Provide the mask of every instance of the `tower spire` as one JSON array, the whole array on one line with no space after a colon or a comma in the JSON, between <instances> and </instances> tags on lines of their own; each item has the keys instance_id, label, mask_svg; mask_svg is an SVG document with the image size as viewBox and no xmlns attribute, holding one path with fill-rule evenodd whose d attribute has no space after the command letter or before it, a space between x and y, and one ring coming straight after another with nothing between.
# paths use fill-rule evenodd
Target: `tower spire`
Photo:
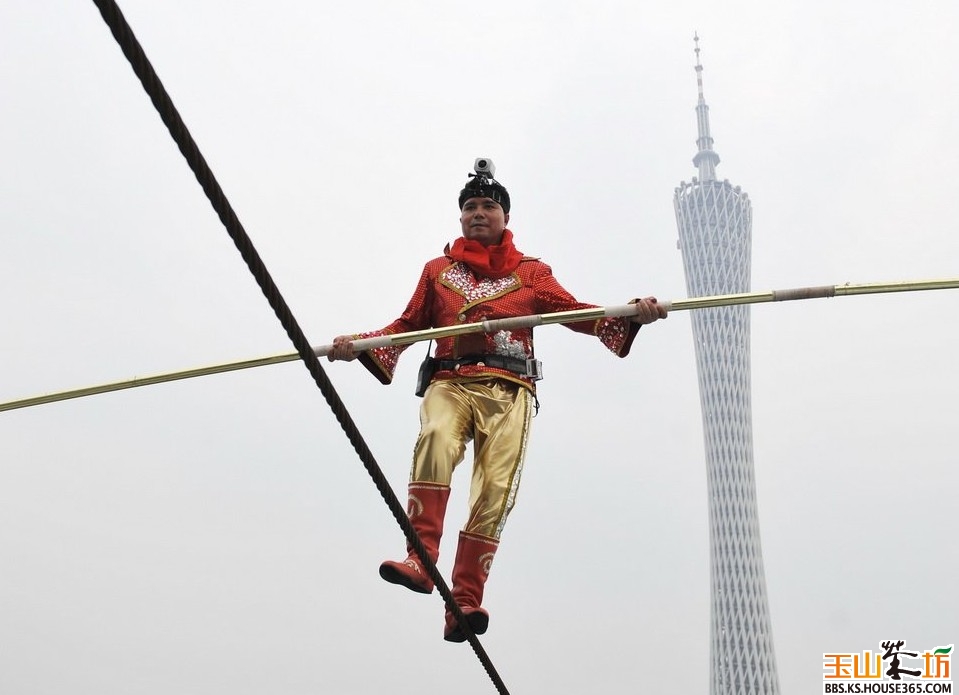
<instances>
[{"instance_id":1,"label":"tower spire","mask_svg":"<svg viewBox=\"0 0 959 695\"><path fill-rule=\"evenodd\" d=\"M700 59L699 37L697 31L694 35L696 62L695 70L697 75L698 99L696 108L698 132L697 145L698 151L693 159L693 163L699 170L699 180L704 181L712 181L716 179L715 169L720 161L719 155L712 149L713 139L710 134L708 113L709 109L704 97L702 76L703 68Z\"/></svg>"}]
</instances>

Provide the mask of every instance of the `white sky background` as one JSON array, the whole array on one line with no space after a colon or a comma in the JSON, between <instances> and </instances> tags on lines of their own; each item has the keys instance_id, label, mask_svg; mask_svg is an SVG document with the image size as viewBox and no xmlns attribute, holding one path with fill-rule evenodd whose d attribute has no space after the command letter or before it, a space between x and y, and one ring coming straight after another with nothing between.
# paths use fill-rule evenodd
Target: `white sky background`
<instances>
[{"instance_id":1,"label":"white sky background","mask_svg":"<svg viewBox=\"0 0 959 695\"><path fill-rule=\"evenodd\" d=\"M635 2L343 3L126 0L121 7L311 342L385 325L403 309L423 263L458 235L456 195L477 156L491 156L515 203L511 221L518 247L551 263L558 278L583 301L617 305L636 295L686 296L672 203L673 187L694 176L696 90L692 34L699 31L720 176L744 187L754 203L753 289L956 276L959 257L952 144L959 104L953 50L959 7L955 2ZM402 556L403 537L303 366L289 364L0 413L0 693L440 693L495 692L469 647L442 641L442 599L407 593L378 579L379 561ZM290 344L92 3L0 1L0 400L291 350ZM769 598L782 692L816 692L824 651L863 651L893 637L921 650L956 642L959 631L955 427L957 293L947 291L765 305L752 308L753 405L756 472ZM677 313L642 332L627 360L615 360L597 342L554 326L536 332L546 373L522 490L486 589L492 627L482 641L511 692L707 692L709 675L709 550L703 443L689 316ZM423 345L406 353L393 386L385 389L356 364L323 364L402 500L418 419L413 384ZM456 478L440 568L448 577L457 529L465 520L468 461Z\"/></svg>"}]
</instances>

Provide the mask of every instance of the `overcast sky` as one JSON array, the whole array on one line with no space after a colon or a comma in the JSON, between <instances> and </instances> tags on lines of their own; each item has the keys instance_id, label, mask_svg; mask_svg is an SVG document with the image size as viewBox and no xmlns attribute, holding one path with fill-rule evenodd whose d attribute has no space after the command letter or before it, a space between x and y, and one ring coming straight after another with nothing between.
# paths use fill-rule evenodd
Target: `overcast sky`
<instances>
[{"instance_id":1,"label":"overcast sky","mask_svg":"<svg viewBox=\"0 0 959 695\"><path fill-rule=\"evenodd\" d=\"M122 9L312 344L385 325L403 310L423 264L459 234L455 198L477 156L491 157L513 200L512 227L518 248L551 264L557 277L583 301L617 305L634 296L686 297L672 201L674 187L696 175L693 31L699 31L719 176L745 188L753 203L753 290L959 276L954 143L959 100L954 51L959 5L952 0L589 2L247 2L125 0ZM469 647L442 641L442 599L407 593L378 579L379 561L403 556L401 534L302 364L293 363L0 413L0 692L41 694L488 693L494 689ZM0 0L0 401L160 372L291 351L290 344L91 1ZM756 476L771 618L783 693L817 692L824 652L877 650L882 639L902 639L917 650L955 643L959 635L956 416L956 290L762 305L752 308L752 375ZM536 331L545 371L522 489L487 587L491 626L482 641L511 692L707 692L709 680L709 563L706 472L689 315L678 313L642 331L628 359L617 360L596 341L554 325ZM424 346L413 346L387 389L356 364L323 364L402 500L420 406L412 391ZM456 477L439 568L448 578L456 531L466 520L467 462Z\"/></svg>"}]
</instances>

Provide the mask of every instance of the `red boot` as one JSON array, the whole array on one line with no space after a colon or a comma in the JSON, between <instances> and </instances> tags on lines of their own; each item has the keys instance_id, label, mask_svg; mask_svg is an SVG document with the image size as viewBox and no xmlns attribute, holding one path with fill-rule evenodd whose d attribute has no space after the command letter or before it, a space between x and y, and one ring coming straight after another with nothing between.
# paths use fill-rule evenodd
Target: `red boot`
<instances>
[{"instance_id":1,"label":"red boot","mask_svg":"<svg viewBox=\"0 0 959 695\"><path fill-rule=\"evenodd\" d=\"M438 556L445 514L450 493L450 487L429 483L409 483L408 515L429 556L435 564ZM418 555L408 543L408 557L402 562L386 561L381 564L379 570L380 576L388 582L401 585L415 592L428 594L433 591L434 584L427 574Z\"/></svg>"},{"instance_id":2,"label":"red boot","mask_svg":"<svg viewBox=\"0 0 959 695\"><path fill-rule=\"evenodd\" d=\"M485 583L499 542L487 537L461 532L452 575L452 594L457 604L466 616L472 631L478 635L485 633L489 622L489 613L481 607ZM466 637L452 613L447 609L445 619L444 640L452 642L466 642Z\"/></svg>"}]
</instances>

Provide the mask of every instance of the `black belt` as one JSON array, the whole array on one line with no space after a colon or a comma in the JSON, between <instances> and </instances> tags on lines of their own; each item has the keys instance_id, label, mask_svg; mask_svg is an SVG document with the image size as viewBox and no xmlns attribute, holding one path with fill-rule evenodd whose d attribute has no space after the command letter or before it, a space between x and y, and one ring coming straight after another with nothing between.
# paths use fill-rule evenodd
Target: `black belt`
<instances>
[{"instance_id":1,"label":"black belt","mask_svg":"<svg viewBox=\"0 0 959 695\"><path fill-rule=\"evenodd\" d=\"M478 355L470 355L454 359L436 359L436 366L438 370L457 370L460 366L467 365L485 366L495 368L502 369L537 380L542 378L541 364L538 360L511 357L494 354L482 354Z\"/></svg>"}]
</instances>

